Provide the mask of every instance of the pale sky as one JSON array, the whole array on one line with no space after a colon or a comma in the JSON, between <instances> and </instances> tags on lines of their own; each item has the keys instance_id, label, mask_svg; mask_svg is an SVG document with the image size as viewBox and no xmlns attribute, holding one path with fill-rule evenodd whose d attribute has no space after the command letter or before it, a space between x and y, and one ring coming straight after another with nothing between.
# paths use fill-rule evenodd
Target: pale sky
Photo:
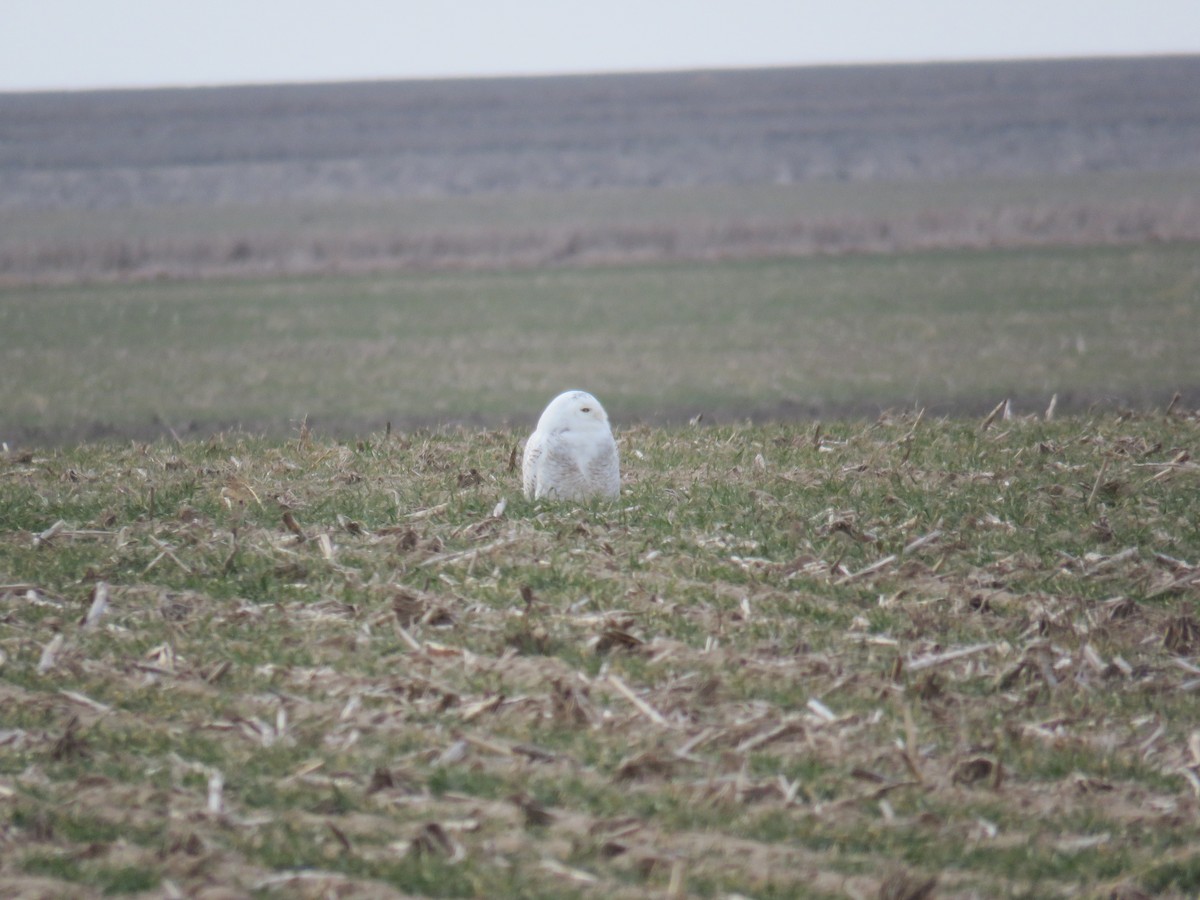
<instances>
[{"instance_id":1,"label":"pale sky","mask_svg":"<svg viewBox=\"0 0 1200 900\"><path fill-rule=\"evenodd\" d=\"M844 63L1179 53L1200 53L1200 0L692 0L391 0L0 0L0 91L589 72Z\"/></svg>"}]
</instances>

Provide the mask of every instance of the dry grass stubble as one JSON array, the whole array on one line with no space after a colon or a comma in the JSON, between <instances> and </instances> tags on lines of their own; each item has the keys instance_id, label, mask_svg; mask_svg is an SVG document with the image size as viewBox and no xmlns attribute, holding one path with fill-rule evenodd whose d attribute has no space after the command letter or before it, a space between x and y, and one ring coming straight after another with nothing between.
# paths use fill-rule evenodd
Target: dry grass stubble
<instances>
[{"instance_id":1,"label":"dry grass stubble","mask_svg":"<svg viewBox=\"0 0 1200 900\"><path fill-rule=\"evenodd\" d=\"M533 505L519 497L511 431L378 435L350 444L223 435L206 442L83 448L9 458L0 473L5 528L0 537L0 804L6 812L0 882L22 897L163 890L204 897L228 889L276 895L605 896L890 896L1042 896L1133 889L1185 897L1199 887L1200 734L1193 715L1200 682L1200 535L1195 514L1197 418L1190 416L1045 422L995 417L982 424L904 417L828 427L630 429L621 434L627 484L618 505Z\"/></svg>"}]
</instances>

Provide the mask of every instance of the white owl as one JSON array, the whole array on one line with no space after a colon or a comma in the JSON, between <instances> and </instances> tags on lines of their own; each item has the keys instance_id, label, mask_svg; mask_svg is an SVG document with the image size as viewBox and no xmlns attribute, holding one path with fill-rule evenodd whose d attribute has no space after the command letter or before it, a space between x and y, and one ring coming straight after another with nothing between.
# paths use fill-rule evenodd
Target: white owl
<instances>
[{"instance_id":1,"label":"white owl","mask_svg":"<svg viewBox=\"0 0 1200 900\"><path fill-rule=\"evenodd\" d=\"M620 483L618 452L605 411L595 397L585 391L573 390L561 394L552 400L540 416L536 429L526 442L523 460L523 483L525 496L530 499L548 498L568 500L581 500L593 497L614 498L619 495Z\"/></svg>"}]
</instances>

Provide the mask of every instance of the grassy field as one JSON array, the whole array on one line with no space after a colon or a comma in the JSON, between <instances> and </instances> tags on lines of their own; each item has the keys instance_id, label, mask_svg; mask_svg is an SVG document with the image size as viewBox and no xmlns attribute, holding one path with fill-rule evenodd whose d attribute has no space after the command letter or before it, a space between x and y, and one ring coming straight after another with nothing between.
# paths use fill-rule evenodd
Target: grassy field
<instances>
[{"instance_id":1,"label":"grassy field","mask_svg":"<svg viewBox=\"0 0 1200 900\"><path fill-rule=\"evenodd\" d=\"M1200 524L1196 512L1200 418L1179 413L953 421L912 415L821 426L619 427L625 482L619 503L581 506L525 502L512 461L522 430L392 431L341 443L302 433L285 442L228 434L197 441L106 444L7 455L0 468L0 882L10 896L185 895L538 897L926 897L938 897L1195 896L1200 889L1200 738L1196 717L1200 675Z\"/></svg>"},{"instance_id":2,"label":"grassy field","mask_svg":"<svg viewBox=\"0 0 1200 900\"><path fill-rule=\"evenodd\" d=\"M925 181L821 181L790 184L728 184L551 191L488 192L424 197L319 196L311 199L176 203L37 209L0 207L0 284L242 277L400 271L550 267L718 259L755 259L837 253L1094 244L1200 241L1200 182L1190 170L978 177Z\"/></svg>"},{"instance_id":3,"label":"grassy field","mask_svg":"<svg viewBox=\"0 0 1200 900\"><path fill-rule=\"evenodd\" d=\"M0 159L0 896L634 898L1196 897L1200 892L1200 377L1200 216L1193 58L1024 63L0 96L13 132ZM596 392L612 416L623 459L623 494L613 504L530 503L519 494L520 445L548 398L573 385Z\"/></svg>"},{"instance_id":4,"label":"grassy field","mask_svg":"<svg viewBox=\"0 0 1200 900\"><path fill-rule=\"evenodd\" d=\"M448 237L486 233L517 235L535 230L562 233L581 229L668 228L700 223L788 223L797 221L904 220L961 211L1026 210L1046 214L1049 210L1081 207L1167 210L1183 204L1193 210L1200 197L1192 172L1151 171L1092 174L1001 176L921 181L860 182L820 181L791 184L696 185L684 187L476 193L380 199L324 198L308 201L139 206L98 209L0 209L0 250L12 250L24 244L150 241L167 237L180 243L259 238L287 242L379 233L400 237L439 235Z\"/></svg>"},{"instance_id":5,"label":"grassy field","mask_svg":"<svg viewBox=\"0 0 1200 900\"><path fill-rule=\"evenodd\" d=\"M699 413L718 418L873 415L888 407L981 413L1008 396L1022 412L1042 411L1057 393L1061 410L1086 409L1092 402L1162 407L1178 389L1186 406L1195 405L1200 337L1200 257L1195 244L1126 247L942 252L528 271L385 275L310 279L176 282L1 289L0 352L5 361L5 389L0 400L0 439L16 445L106 434L152 436L209 432L235 424L286 436L307 416L314 427L348 435L385 426L454 421L530 425L548 398L571 385L596 392L618 423L684 421Z\"/></svg>"}]
</instances>

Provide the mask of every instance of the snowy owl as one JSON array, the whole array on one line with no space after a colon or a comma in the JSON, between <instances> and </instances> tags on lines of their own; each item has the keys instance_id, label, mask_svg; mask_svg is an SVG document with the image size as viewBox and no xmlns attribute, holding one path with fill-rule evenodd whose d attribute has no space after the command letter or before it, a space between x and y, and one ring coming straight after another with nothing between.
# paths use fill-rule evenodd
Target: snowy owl
<instances>
[{"instance_id":1,"label":"snowy owl","mask_svg":"<svg viewBox=\"0 0 1200 900\"><path fill-rule=\"evenodd\" d=\"M620 483L618 452L605 411L595 397L584 391L566 391L553 399L540 416L536 429L526 442L523 460L523 482L525 496L530 499L549 498L569 500L581 500L591 497L615 498L619 495Z\"/></svg>"}]
</instances>

